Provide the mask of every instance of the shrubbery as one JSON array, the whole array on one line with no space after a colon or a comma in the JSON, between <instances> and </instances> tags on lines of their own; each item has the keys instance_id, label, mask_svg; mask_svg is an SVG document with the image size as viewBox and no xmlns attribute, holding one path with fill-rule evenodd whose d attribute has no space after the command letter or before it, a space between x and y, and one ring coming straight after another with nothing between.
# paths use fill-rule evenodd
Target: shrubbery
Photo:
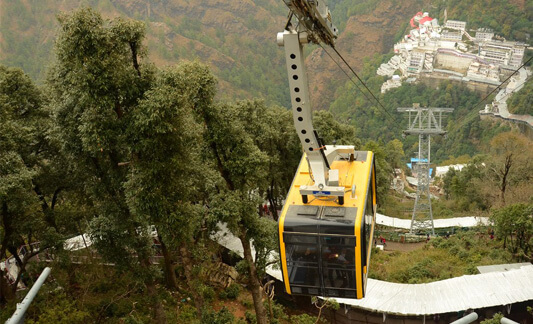
<instances>
[{"instance_id":1,"label":"shrubbery","mask_svg":"<svg viewBox=\"0 0 533 324\"><path fill-rule=\"evenodd\" d=\"M501 243L495 240L491 240L489 235L484 231L471 230L463 233L458 233L447 238L439 237L433 238L421 249L403 253L398 251L392 252L373 252L370 270L370 278L401 283L423 283L446 279L463 275L478 273L477 266L495 264L507 263L512 261L512 255L501 247Z\"/></svg>"},{"instance_id":2,"label":"shrubbery","mask_svg":"<svg viewBox=\"0 0 533 324\"><path fill-rule=\"evenodd\" d=\"M219 297L223 299L237 299L241 291L241 286L236 283L232 283L231 285L219 293Z\"/></svg>"}]
</instances>

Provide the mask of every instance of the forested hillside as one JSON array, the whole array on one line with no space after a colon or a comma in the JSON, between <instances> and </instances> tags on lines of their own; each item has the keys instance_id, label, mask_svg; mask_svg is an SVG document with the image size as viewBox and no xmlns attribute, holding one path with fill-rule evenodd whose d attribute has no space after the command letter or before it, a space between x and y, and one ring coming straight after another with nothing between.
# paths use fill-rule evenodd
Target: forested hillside
<instances>
[{"instance_id":1,"label":"forested hillside","mask_svg":"<svg viewBox=\"0 0 533 324\"><path fill-rule=\"evenodd\" d=\"M128 16L143 21L146 27L146 38L144 44L148 50L150 60L158 66L174 65L181 60L198 60L209 65L218 79L218 97L227 99L264 98L268 102L288 107L289 101L283 52L275 43L275 36L284 26L287 10L282 1L253 1L249 0L231 1L200 0L196 1L100 0L69 1L49 0L37 0L0 1L0 62L10 66L20 67L39 83L44 80L46 68L51 60L51 52L57 25L56 14L60 11L68 11L81 6L91 6L102 12L104 17ZM363 96L348 79L322 48L310 45L306 51L313 109L331 109L338 120L348 121L357 128L360 138L387 141L400 136L403 125L396 111L397 105L408 106L417 100L424 104L457 108L449 120L456 125L468 115L470 120L460 127L450 128L451 143L439 147L440 153L434 156L439 160L464 154L474 155L479 149L479 143L486 142L497 132L496 126L475 118L474 105L480 96L457 85L444 84L435 90L421 85L412 87L406 86L381 96L385 109ZM336 0L330 2L334 22L341 29L336 48L364 79L375 94L379 94L379 85L383 80L374 74L377 66L389 56L382 55L391 51L393 44L407 31L409 18L418 11L426 11L443 21L445 9L449 19L463 19L469 22L469 28L489 27L509 39L527 40L528 30L532 30L531 1L513 1L477 0L467 5L460 1L436 1L420 0L408 2L368 0L358 2ZM524 99L516 98L510 106L517 111L525 111L514 107ZM413 139L405 139L405 148L412 147ZM458 96L450 94L449 89L462 93Z\"/></svg>"},{"instance_id":2,"label":"forested hillside","mask_svg":"<svg viewBox=\"0 0 533 324\"><path fill-rule=\"evenodd\" d=\"M0 322L4 322L15 310L24 293L17 288L31 286L46 265L54 270L25 316L28 323L259 323L321 323L320 319L286 309L278 303L265 269L280 262L270 258L279 249L277 219L302 153L288 101L283 51L275 45L275 36L285 23L284 3L273 0L92 0L72 1L48 0L0 0L0 261L10 272L0 271ZM309 70L314 72L311 91L315 96L314 124L326 143L353 144L358 149L374 151L380 209L408 199L389 189L395 168L401 168L417 146L415 137L399 138L406 122L395 108L415 103L456 108L448 123L449 139L436 138L436 160L463 160L471 163L461 171L452 171L440 181L446 195L436 203L435 214L450 216L457 212L492 215L496 238L484 244L488 227L478 227L475 233L431 241L431 246L406 257L416 269L390 266L396 253L375 252L382 265L370 276L402 282L425 282L473 272L478 263L533 261L532 215L533 143L529 138L495 122L480 121L478 115L480 95L457 83L439 83L435 89L422 84L400 87L381 96L378 89L383 79L374 73L379 64L389 58L390 44L402 33L409 16L426 2L342 0L332 3L342 31L338 46L384 107L378 104L345 78L320 47L307 49ZM212 237L230 233L243 255L226 252ZM517 107L528 106L530 83L518 97ZM73 239L80 244L75 249L66 241Z\"/></svg>"},{"instance_id":3,"label":"forested hillside","mask_svg":"<svg viewBox=\"0 0 533 324\"><path fill-rule=\"evenodd\" d=\"M262 97L270 102L283 103L288 102L288 97L282 52L275 43L276 33L282 30L285 22L286 8L282 1L269 0L261 1L242 0L238 1L215 1L211 0L189 1L172 0L168 1L138 0L133 1L121 0L77 0L71 1L49 0L36 1L26 0L7 1L1 0L0 5L0 62L9 66L20 67L34 79L40 82L44 79L46 66L52 57L51 52L54 39L58 26L56 16L60 11L68 11L83 6L90 6L102 12L103 16L108 18L120 16L135 18L144 22L148 33L144 43L150 50L150 59L158 66L173 65L183 59L192 60L197 59L208 64L219 79L220 96L230 98L243 98Z\"/></svg>"},{"instance_id":4,"label":"forested hillside","mask_svg":"<svg viewBox=\"0 0 533 324\"><path fill-rule=\"evenodd\" d=\"M243 0L230 2L210 0L187 1L181 0L155 1L143 0L98 0L68 1L51 0L35 1L27 0L5 1L0 2L0 62L10 66L20 67L39 83L43 81L48 67L53 60L51 54L58 25L56 15L61 11L68 11L81 6L93 7L102 12L104 18L121 17L133 17L142 21L146 29L146 36L140 54L149 53L146 59L158 66L174 65L182 60L198 60L209 65L217 79L218 97L224 100L251 98L264 98L267 102L287 107L289 102L283 52L275 43L275 36L284 26L287 10L282 1L259 1ZM531 1L513 1L476 0L468 7L461 1L437 1L419 0L410 2L387 0L367 0L358 2L336 0L330 2L333 18L340 30L337 48L381 102L383 107L374 100L357 80L358 87L350 82L328 54L339 60L331 50L309 45L306 50L313 109L332 111L336 119L350 124L355 127L358 137L365 142L372 140L384 144L394 139L399 139L406 122L403 116L395 111L397 107L409 107L415 102L430 106L452 107L456 110L448 118L448 140L435 138L433 159L437 162L463 155L473 156L498 133L508 130L508 126L478 119L477 112L485 104L479 102L481 95L465 88L461 83L443 83L434 88L422 84L400 87L383 95L378 92L383 79L375 74L377 66L388 59L392 46L408 29L408 21L414 12L427 11L442 21L446 12L448 19L466 19L469 23L469 28L490 27L502 35L511 39L526 40L533 24L531 17ZM531 80L523 90L509 101L511 112L528 114ZM408 156L415 153L417 140L414 136L401 139Z\"/></svg>"},{"instance_id":5,"label":"forested hillside","mask_svg":"<svg viewBox=\"0 0 533 324\"><path fill-rule=\"evenodd\" d=\"M362 86L357 86L350 82L346 82L343 87L338 89L338 95L331 105L330 109L334 115L346 120L356 128L358 137L364 142L370 140L376 140L385 143L395 138L401 139L408 158L415 157L418 151L418 136L408 136L402 139L401 134L408 126L406 116L396 111L397 107L410 107L415 103L430 107L452 107L455 111L444 118L445 127L448 132L446 139L438 136L432 138L432 161L439 163L451 157L457 157L462 155L475 156L497 134L511 129L508 125L490 121L484 121L479 118L478 113L484 106L480 101L482 96L459 83L442 81L436 89L424 84L406 85L389 91L384 95L380 94L378 98L383 106L379 105ZM383 81L383 77L375 75L375 70L380 63L387 60L389 56L385 55L377 55L372 59L366 60L360 75L372 91L377 94Z\"/></svg>"},{"instance_id":6,"label":"forested hillside","mask_svg":"<svg viewBox=\"0 0 533 324\"><path fill-rule=\"evenodd\" d=\"M514 114L524 114L533 115L533 78L530 78L525 84L523 88L518 92L511 97L507 102L509 111Z\"/></svg>"}]
</instances>

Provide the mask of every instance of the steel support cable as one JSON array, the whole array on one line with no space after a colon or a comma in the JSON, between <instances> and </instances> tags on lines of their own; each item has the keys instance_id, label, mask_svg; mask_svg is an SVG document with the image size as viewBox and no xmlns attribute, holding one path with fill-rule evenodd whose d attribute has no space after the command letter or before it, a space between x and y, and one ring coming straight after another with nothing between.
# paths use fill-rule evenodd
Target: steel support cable
<instances>
[{"instance_id":1,"label":"steel support cable","mask_svg":"<svg viewBox=\"0 0 533 324\"><path fill-rule=\"evenodd\" d=\"M473 107L471 111L475 111L475 109L497 90L501 88L503 84L504 84L521 69L529 63L533 58L533 56L532 56L523 64L517 69L508 77L503 81L494 89L476 104ZM476 117L479 115L477 113L473 115L470 118L463 120L463 122L459 124L454 128L458 129L462 127L467 123L471 121Z\"/></svg>"},{"instance_id":2,"label":"steel support cable","mask_svg":"<svg viewBox=\"0 0 533 324\"><path fill-rule=\"evenodd\" d=\"M397 122L397 121L386 109L372 92L357 74L353 69L341 55L332 44L328 44L336 53L347 66L356 77L363 85L384 111L388 116L392 118ZM316 42L327 54L337 65L349 79L358 89L365 97L368 101L372 101L368 97L345 71L340 65L325 49L320 43L321 42ZM298 22L300 23L300 17L296 16ZM366 113L363 114L370 118ZM289 20L293 17L290 15Z\"/></svg>"},{"instance_id":3,"label":"steel support cable","mask_svg":"<svg viewBox=\"0 0 533 324\"><path fill-rule=\"evenodd\" d=\"M345 64L355 76L363 85L370 94L387 115L394 119L394 117L390 114L379 100L368 87L365 83L358 75L354 70L344 58L338 51L335 47L331 47L339 57Z\"/></svg>"},{"instance_id":4,"label":"steel support cable","mask_svg":"<svg viewBox=\"0 0 533 324\"><path fill-rule=\"evenodd\" d=\"M346 76L350 82L352 82L356 87L364 96L370 103L372 101L365 92L363 92L361 88L354 82L352 78L343 68L333 57L321 44L318 44L330 58L339 68ZM365 110L361 110L366 117L370 118L370 116L366 114L366 112Z\"/></svg>"}]
</instances>

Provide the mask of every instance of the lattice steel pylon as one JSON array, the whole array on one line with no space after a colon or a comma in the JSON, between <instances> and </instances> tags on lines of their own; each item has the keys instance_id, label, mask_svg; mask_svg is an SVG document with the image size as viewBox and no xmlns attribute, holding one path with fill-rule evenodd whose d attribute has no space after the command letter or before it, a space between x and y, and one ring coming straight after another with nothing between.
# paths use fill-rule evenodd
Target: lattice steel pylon
<instances>
[{"instance_id":1,"label":"lattice steel pylon","mask_svg":"<svg viewBox=\"0 0 533 324\"><path fill-rule=\"evenodd\" d=\"M412 168L416 172L418 181L416 198L413 210L410 233L428 233L435 234L434 227L429 186L429 177L430 155L431 145L430 141L431 135L445 135L446 131L442 129L442 125L443 113L453 112L454 108L434 108L420 107L420 105L415 103L412 108L398 108L398 112L407 112L409 120L409 128L403 132L406 135L419 135L419 147L417 163Z\"/></svg>"}]
</instances>

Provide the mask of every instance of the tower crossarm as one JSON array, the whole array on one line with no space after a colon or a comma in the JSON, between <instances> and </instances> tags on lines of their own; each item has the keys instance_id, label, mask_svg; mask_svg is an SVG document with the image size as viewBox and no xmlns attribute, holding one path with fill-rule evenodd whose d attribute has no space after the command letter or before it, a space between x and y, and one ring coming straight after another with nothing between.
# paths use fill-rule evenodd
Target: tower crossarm
<instances>
[{"instance_id":1,"label":"tower crossarm","mask_svg":"<svg viewBox=\"0 0 533 324\"><path fill-rule=\"evenodd\" d=\"M398 112L408 112L409 128L403 132L406 134L417 134L440 135L447 134L442 128L443 113L453 112L454 108L432 108L418 107L405 108L398 108Z\"/></svg>"}]
</instances>

